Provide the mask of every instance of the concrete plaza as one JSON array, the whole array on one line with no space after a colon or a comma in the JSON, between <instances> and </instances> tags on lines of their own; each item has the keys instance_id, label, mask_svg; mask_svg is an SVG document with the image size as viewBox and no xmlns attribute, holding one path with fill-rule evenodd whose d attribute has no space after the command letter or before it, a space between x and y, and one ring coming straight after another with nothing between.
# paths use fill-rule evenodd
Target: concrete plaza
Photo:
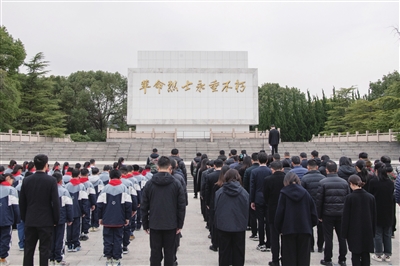
<instances>
[{"instance_id":1,"label":"concrete plaza","mask_svg":"<svg viewBox=\"0 0 400 266\"><path fill-rule=\"evenodd\" d=\"M207 237L209 232L205 227L200 211L199 199L193 199L193 194L189 193L189 204L187 208L185 223L182 231L183 237L177 254L179 265L218 265L218 253L209 250L210 241ZM95 232L90 232L88 241L81 241L82 250L75 253L66 253L65 259L71 265L88 266L105 265L106 260L103 256L102 231ZM148 235L142 230L134 232L136 237L131 243L129 247L129 253L123 256L122 265L149 265L149 259L150 251ZM267 265L272 256L270 252L261 252L255 249L258 243L249 239L250 231L246 231L246 265ZM17 231L13 231L12 244L9 257L10 265L22 265L23 257L23 251L19 251ZM400 265L399 254L400 248L399 244L400 236L396 231L396 237L392 242L393 246L392 250L393 254L391 262L381 262L371 261L371 265ZM311 253L311 265L315 266L320 265L320 261L323 257L323 253ZM337 265L338 249L337 240L335 237L334 244L333 257L332 261ZM39 265L39 253L37 249L35 256L35 265ZM347 264L351 266L351 253L347 254ZM397 221L400 221L400 211L397 205Z\"/></svg>"}]
</instances>

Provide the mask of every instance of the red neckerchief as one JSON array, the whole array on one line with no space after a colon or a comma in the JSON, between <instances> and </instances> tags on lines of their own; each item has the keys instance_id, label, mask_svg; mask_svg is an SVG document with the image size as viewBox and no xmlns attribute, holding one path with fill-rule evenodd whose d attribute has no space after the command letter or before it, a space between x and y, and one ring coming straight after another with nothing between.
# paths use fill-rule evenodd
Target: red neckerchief
<instances>
[{"instance_id":1,"label":"red neckerchief","mask_svg":"<svg viewBox=\"0 0 400 266\"><path fill-rule=\"evenodd\" d=\"M126 176L128 177L126 178L130 178L134 176L133 175L132 173L128 173Z\"/></svg>"},{"instance_id":2,"label":"red neckerchief","mask_svg":"<svg viewBox=\"0 0 400 266\"><path fill-rule=\"evenodd\" d=\"M144 176L149 172L147 170L143 170L141 174Z\"/></svg>"},{"instance_id":3,"label":"red neckerchief","mask_svg":"<svg viewBox=\"0 0 400 266\"><path fill-rule=\"evenodd\" d=\"M128 175L126 175L122 174L121 177L121 178L125 178L125 179L129 178Z\"/></svg>"},{"instance_id":4,"label":"red neckerchief","mask_svg":"<svg viewBox=\"0 0 400 266\"><path fill-rule=\"evenodd\" d=\"M80 177L80 179L78 179L82 182L80 183L84 183L88 181L88 177Z\"/></svg>"},{"instance_id":5,"label":"red neckerchief","mask_svg":"<svg viewBox=\"0 0 400 266\"><path fill-rule=\"evenodd\" d=\"M8 181L4 181L0 183L0 185L7 186L11 186L11 185Z\"/></svg>"},{"instance_id":6,"label":"red neckerchief","mask_svg":"<svg viewBox=\"0 0 400 266\"><path fill-rule=\"evenodd\" d=\"M81 183L79 178L71 178L70 183L74 186L79 185Z\"/></svg>"},{"instance_id":7,"label":"red neckerchief","mask_svg":"<svg viewBox=\"0 0 400 266\"><path fill-rule=\"evenodd\" d=\"M13 169L13 167L8 166L9 169Z\"/></svg>"},{"instance_id":8,"label":"red neckerchief","mask_svg":"<svg viewBox=\"0 0 400 266\"><path fill-rule=\"evenodd\" d=\"M134 176L140 175L140 172L136 171L134 171L133 173L133 177Z\"/></svg>"},{"instance_id":9,"label":"red neckerchief","mask_svg":"<svg viewBox=\"0 0 400 266\"><path fill-rule=\"evenodd\" d=\"M66 172L65 175L67 175L72 176L72 172Z\"/></svg>"},{"instance_id":10,"label":"red neckerchief","mask_svg":"<svg viewBox=\"0 0 400 266\"><path fill-rule=\"evenodd\" d=\"M54 170L52 171L59 170L59 166L57 166L52 169Z\"/></svg>"},{"instance_id":11,"label":"red neckerchief","mask_svg":"<svg viewBox=\"0 0 400 266\"><path fill-rule=\"evenodd\" d=\"M113 186L117 186L123 183L121 181L120 179L111 179L108 184L109 184Z\"/></svg>"},{"instance_id":12,"label":"red neckerchief","mask_svg":"<svg viewBox=\"0 0 400 266\"><path fill-rule=\"evenodd\" d=\"M0 174L3 174L3 172L0 172Z\"/></svg>"},{"instance_id":13,"label":"red neckerchief","mask_svg":"<svg viewBox=\"0 0 400 266\"><path fill-rule=\"evenodd\" d=\"M68 170L69 166L65 166L64 169L64 170Z\"/></svg>"},{"instance_id":14,"label":"red neckerchief","mask_svg":"<svg viewBox=\"0 0 400 266\"><path fill-rule=\"evenodd\" d=\"M15 177L21 175L18 171L17 173L13 174L11 174Z\"/></svg>"}]
</instances>

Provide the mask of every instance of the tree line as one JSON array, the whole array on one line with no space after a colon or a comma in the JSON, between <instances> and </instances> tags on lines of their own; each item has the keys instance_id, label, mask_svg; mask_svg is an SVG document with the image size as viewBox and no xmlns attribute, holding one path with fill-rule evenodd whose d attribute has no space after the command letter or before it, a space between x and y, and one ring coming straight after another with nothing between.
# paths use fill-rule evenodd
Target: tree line
<instances>
[{"instance_id":1,"label":"tree line","mask_svg":"<svg viewBox=\"0 0 400 266\"><path fill-rule=\"evenodd\" d=\"M49 62L45 60L44 54L40 52L27 61L25 47L19 39L15 40L9 33L3 25L0 29L0 130L5 133L8 129L37 132L50 136L60 136L71 133L71 138L76 141L105 141L107 127L126 130L130 127L126 122L127 106L127 78L119 73L112 73L101 71L79 71L66 76L49 75ZM370 82L368 93L362 96L355 87L337 89L333 88L332 93L328 98L322 90L322 97L311 95L309 91L305 93L296 88L283 87L275 83L264 83L259 88L259 125L250 128L257 127L261 130L266 130L273 124L280 128L282 141L309 141L313 134L354 132L375 131L387 132L390 128L400 132L400 74L395 70L376 82ZM20 73L20 67L26 67L26 73Z\"/></svg>"}]
</instances>

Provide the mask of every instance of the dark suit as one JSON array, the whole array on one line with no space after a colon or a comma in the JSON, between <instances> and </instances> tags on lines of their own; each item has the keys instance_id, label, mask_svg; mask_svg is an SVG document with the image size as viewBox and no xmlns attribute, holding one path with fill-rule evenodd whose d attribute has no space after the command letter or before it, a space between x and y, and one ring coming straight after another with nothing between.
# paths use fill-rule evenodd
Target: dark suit
<instances>
[{"instance_id":1,"label":"dark suit","mask_svg":"<svg viewBox=\"0 0 400 266\"><path fill-rule=\"evenodd\" d=\"M37 241L40 240L40 266L48 265L48 260L50 255L54 225L58 224L60 216L60 211L57 182L55 178L43 172L36 172L36 173L25 178L22 184L20 194L19 203L21 218L25 223L25 244L23 265L28 266L33 265L33 258Z\"/></svg>"},{"instance_id":2,"label":"dark suit","mask_svg":"<svg viewBox=\"0 0 400 266\"><path fill-rule=\"evenodd\" d=\"M278 130L274 128L275 129L271 129L269 133L269 145L271 145L272 149L272 154L277 153L278 153L278 146L280 138L280 134Z\"/></svg>"}]
</instances>

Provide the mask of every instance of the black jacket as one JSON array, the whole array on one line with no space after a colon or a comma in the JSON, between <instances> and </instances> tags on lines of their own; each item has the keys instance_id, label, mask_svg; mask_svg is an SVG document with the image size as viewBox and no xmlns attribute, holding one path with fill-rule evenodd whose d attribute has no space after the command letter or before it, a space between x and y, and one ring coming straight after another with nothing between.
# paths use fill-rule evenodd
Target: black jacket
<instances>
[{"instance_id":1,"label":"black jacket","mask_svg":"<svg viewBox=\"0 0 400 266\"><path fill-rule=\"evenodd\" d=\"M319 183L317 194L317 205L318 217L321 218L325 215L328 216L342 216L344 202L346 197L350 192L349 186L347 182L336 174L328 174L326 178L322 179Z\"/></svg>"},{"instance_id":2,"label":"black jacket","mask_svg":"<svg viewBox=\"0 0 400 266\"><path fill-rule=\"evenodd\" d=\"M268 140L270 145L277 145L279 144L280 134L278 130L276 129L271 129L269 133L269 140Z\"/></svg>"},{"instance_id":3,"label":"black jacket","mask_svg":"<svg viewBox=\"0 0 400 266\"><path fill-rule=\"evenodd\" d=\"M326 177L317 170L312 170L305 174L301 180L301 184L309 193L315 202L316 202L317 195L319 183L319 181Z\"/></svg>"},{"instance_id":4,"label":"black jacket","mask_svg":"<svg viewBox=\"0 0 400 266\"><path fill-rule=\"evenodd\" d=\"M21 188L19 200L19 205L21 218L25 223L26 226L31 227L46 227L58 224L60 217L60 208L57 183L55 178L43 172L37 172L29 176L24 179Z\"/></svg>"},{"instance_id":5,"label":"black jacket","mask_svg":"<svg viewBox=\"0 0 400 266\"><path fill-rule=\"evenodd\" d=\"M186 207L186 201L183 188L180 182L170 174L165 172L158 172L148 181L142 191L141 211L142 217L143 229L170 230L183 227Z\"/></svg>"},{"instance_id":6,"label":"black jacket","mask_svg":"<svg viewBox=\"0 0 400 266\"><path fill-rule=\"evenodd\" d=\"M259 166L259 167L255 169L251 172L250 183L250 202L253 203L261 205L265 205L264 197L263 193L264 189L264 181L265 177L269 176L273 173L272 172L267 166Z\"/></svg>"},{"instance_id":7,"label":"black jacket","mask_svg":"<svg viewBox=\"0 0 400 266\"><path fill-rule=\"evenodd\" d=\"M374 241L376 221L376 206L374 197L363 189L358 189L349 194L346 198L344 205L342 220L342 237L347 239L349 250L354 253L360 253L365 252L374 253Z\"/></svg>"},{"instance_id":8,"label":"black jacket","mask_svg":"<svg viewBox=\"0 0 400 266\"><path fill-rule=\"evenodd\" d=\"M178 156L170 156L169 158L175 159L177 163L179 168L183 171L182 172L184 175L185 182L187 183L187 173L186 166L183 160L183 159Z\"/></svg>"},{"instance_id":9,"label":"black jacket","mask_svg":"<svg viewBox=\"0 0 400 266\"><path fill-rule=\"evenodd\" d=\"M267 216L268 214L268 221L270 224L274 224L275 214L278 203L279 198L281 189L284 187L283 181L285 176L285 173L281 171L276 171L275 173L270 176L266 177L264 180L264 192L263 192L265 204L268 206Z\"/></svg>"},{"instance_id":10,"label":"black jacket","mask_svg":"<svg viewBox=\"0 0 400 266\"><path fill-rule=\"evenodd\" d=\"M232 182L224 183L222 187L216 192L215 199L215 226L220 230L230 232L241 232L246 230L248 221L249 207L249 196L245 189L241 186L239 182L235 181Z\"/></svg>"},{"instance_id":11,"label":"black jacket","mask_svg":"<svg viewBox=\"0 0 400 266\"><path fill-rule=\"evenodd\" d=\"M346 180L347 181L350 176L357 173L355 169L355 167L348 165L344 165L340 166L337 173L339 177L340 177Z\"/></svg>"},{"instance_id":12,"label":"black jacket","mask_svg":"<svg viewBox=\"0 0 400 266\"><path fill-rule=\"evenodd\" d=\"M250 166L250 167L245 170L244 176L242 182L244 187L249 194L250 192L250 176L252 171L258 167L259 167L259 163L255 163Z\"/></svg>"},{"instance_id":13,"label":"black jacket","mask_svg":"<svg viewBox=\"0 0 400 266\"><path fill-rule=\"evenodd\" d=\"M307 234L312 235L313 226L317 225L318 219L314 202L309 193L300 185L292 184L282 188L279 199L274 222L276 230L284 235L293 234Z\"/></svg>"},{"instance_id":14,"label":"black jacket","mask_svg":"<svg viewBox=\"0 0 400 266\"><path fill-rule=\"evenodd\" d=\"M369 192L374 196L376 201L377 215L377 225L383 227L387 227L392 226L394 217L394 208L395 203L393 194L394 192L394 183L390 179L382 180L378 180L378 178L373 178L369 183Z\"/></svg>"},{"instance_id":15,"label":"black jacket","mask_svg":"<svg viewBox=\"0 0 400 266\"><path fill-rule=\"evenodd\" d=\"M213 191L214 184L218 181L220 172L222 170L215 170L207 175L207 181L205 189L205 201L207 206L211 207L213 206L210 206L211 203L214 199L215 195L212 193Z\"/></svg>"},{"instance_id":16,"label":"black jacket","mask_svg":"<svg viewBox=\"0 0 400 266\"><path fill-rule=\"evenodd\" d=\"M190 168L191 174L194 178L195 177L194 170L196 167L198 172L199 169L197 167L201 161L201 157L199 156L198 156L194 158L191 163Z\"/></svg>"}]
</instances>

